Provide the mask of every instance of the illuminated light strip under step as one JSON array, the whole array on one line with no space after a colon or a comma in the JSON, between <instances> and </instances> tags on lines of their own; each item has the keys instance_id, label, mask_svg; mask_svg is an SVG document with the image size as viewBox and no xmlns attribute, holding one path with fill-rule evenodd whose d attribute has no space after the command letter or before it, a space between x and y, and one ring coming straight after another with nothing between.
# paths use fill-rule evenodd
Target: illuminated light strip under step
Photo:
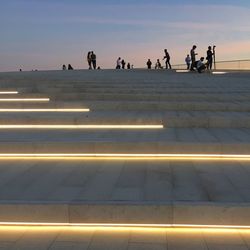
<instances>
[{"instance_id":1,"label":"illuminated light strip under step","mask_svg":"<svg viewBox=\"0 0 250 250\"><path fill-rule=\"evenodd\" d=\"M1 97L0 102L48 102L51 100L48 98L6 98L2 99Z\"/></svg>"},{"instance_id":2,"label":"illuminated light strip under step","mask_svg":"<svg viewBox=\"0 0 250 250\"><path fill-rule=\"evenodd\" d=\"M58 159L66 159L70 160L79 159L87 159L92 160L105 159L116 160L123 159L130 160L128 159L134 160L136 159L141 160L145 159L162 160L232 160L243 160L250 161L250 155L223 154L126 154L92 153L0 153L0 159Z\"/></svg>"},{"instance_id":3,"label":"illuminated light strip under step","mask_svg":"<svg viewBox=\"0 0 250 250\"><path fill-rule=\"evenodd\" d=\"M220 75L227 74L227 72L222 72L214 71L216 72L212 72L212 74L216 75Z\"/></svg>"},{"instance_id":4,"label":"illuminated light strip under step","mask_svg":"<svg viewBox=\"0 0 250 250\"><path fill-rule=\"evenodd\" d=\"M0 94L18 94L18 91L0 91Z\"/></svg>"},{"instance_id":5,"label":"illuminated light strip under step","mask_svg":"<svg viewBox=\"0 0 250 250\"><path fill-rule=\"evenodd\" d=\"M197 229L201 229L224 230L235 230L239 229L246 230L250 230L250 226L242 225L214 225L192 224L129 224L123 223L125 224L117 223L114 224L110 223L51 223L29 222L0 222L0 226L11 226L16 227L29 226L33 227L37 226L44 227L76 227L88 229L95 228L102 229L106 229L108 228L112 230L121 229L156 229L180 229L184 230Z\"/></svg>"},{"instance_id":6,"label":"illuminated light strip under step","mask_svg":"<svg viewBox=\"0 0 250 250\"><path fill-rule=\"evenodd\" d=\"M190 72L190 70L176 70L176 73L185 73Z\"/></svg>"},{"instance_id":7,"label":"illuminated light strip under step","mask_svg":"<svg viewBox=\"0 0 250 250\"><path fill-rule=\"evenodd\" d=\"M0 112L90 112L90 109L0 109Z\"/></svg>"},{"instance_id":8,"label":"illuminated light strip under step","mask_svg":"<svg viewBox=\"0 0 250 250\"><path fill-rule=\"evenodd\" d=\"M165 127L162 125L0 125L0 129L162 129Z\"/></svg>"}]
</instances>

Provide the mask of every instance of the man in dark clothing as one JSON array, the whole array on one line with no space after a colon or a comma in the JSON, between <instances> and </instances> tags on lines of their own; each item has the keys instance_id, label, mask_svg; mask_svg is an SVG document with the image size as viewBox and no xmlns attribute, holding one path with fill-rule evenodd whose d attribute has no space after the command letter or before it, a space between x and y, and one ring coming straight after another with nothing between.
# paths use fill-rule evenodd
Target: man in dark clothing
<instances>
[{"instance_id":1,"label":"man in dark clothing","mask_svg":"<svg viewBox=\"0 0 250 250\"><path fill-rule=\"evenodd\" d=\"M214 53L212 52L212 48L213 47L209 46L207 52L207 58L206 56L207 62L207 69L210 70L212 69L213 61L213 57Z\"/></svg>"},{"instance_id":2,"label":"man in dark clothing","mask_svg":"<svg viewBox=\"0 0 250 250\"><path fill-rule=\"evenodd\" d=\"M151 69L152 63L150 59L148 59L147 64L148 69Z\"/></svg>"},{"instance_id":3,"label":"man in dark clothing","mask_svg":"<svg viewBox=\"0 0 250 250\"><path fill-rule=\"evenodd\" d=\"M92 50L91 54L92 52L91 57L92 64L94 69L96 69L96 56Z\"/></svg>"},{"instance_id":4,"label":"man in dark clothing","mask_svg":"<svg viewBox=\"0 0 250 250\"><path fill-rule=\"evenodd\" d=\"M71 64L68 64L68 70L73 70L73 66L72 68Z\"/></svg>"},{"instance_id":5,"label":"man in dark clothing","mask_svg":"<svg viewBox=\"0 0 250 250\"><path fill-rule=\"evenodd\" d=\"M164 51L165 52L165 56L164 56L163 60L166 59L165 64L166 62L166 69L168 69L168 66L170 70L172 68L170 62L170 56L166 48Z\"/></svg>"},{"instance_id":6,"label":"man in dark clothing","mask_svg":"<svg viewBox=\"0 0 250 250\"><path fill-rule=\"evenodd\" d=\"M126 69L125 68L126 63L124 59L123 58L121 62L122 66L122 69Z\"/></svg>"},{"instance_id":7,"label":"man in dark clothing","mask_svg":"<svg viewBox=\"0 0 250 250\"><path fill-rule=\"evenodd\" d=\"M91 56L92 58L92 53L90 50L87 55L87 60L89 67L89 69L92 69L92 61Z\"/></svg>"},{"instance_id":8,"label":"man in dark clothing","mask_svg":"<svg viewBox=\"0 0 250 250\"><path fill-rule=\"evenodd\" d=\"M197 55L199 54L195 53L195 49L198 47L195 45L194 44L190 52L191 58L191 66L190 70L193 71L194 71L194 69L196 62L196 55Z\"/></svg>"}]
</instances>

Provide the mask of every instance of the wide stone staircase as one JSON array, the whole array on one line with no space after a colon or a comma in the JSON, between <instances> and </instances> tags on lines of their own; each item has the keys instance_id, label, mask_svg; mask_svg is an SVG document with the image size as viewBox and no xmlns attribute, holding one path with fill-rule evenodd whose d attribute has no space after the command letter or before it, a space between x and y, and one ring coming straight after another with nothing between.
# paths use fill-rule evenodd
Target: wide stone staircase
<instances>
[{"instance_id":1,"label":"wide stone staircase","mask_svg":"<svg viewBox=\"0 0 250 250\"><path fill-rule=\"evenodd\" d=\"M249 73L228 72L224 75L186 73L177 73L173 71L148 71L144 70L118 71L109 70L91 71L81 71L0 73L0 223L70 223L177 225L250 225L250 86ZM15 94L7 94L3 91L19 91ZM245 159L237 157L244 155Z\"/></svg>"}]
</instances>

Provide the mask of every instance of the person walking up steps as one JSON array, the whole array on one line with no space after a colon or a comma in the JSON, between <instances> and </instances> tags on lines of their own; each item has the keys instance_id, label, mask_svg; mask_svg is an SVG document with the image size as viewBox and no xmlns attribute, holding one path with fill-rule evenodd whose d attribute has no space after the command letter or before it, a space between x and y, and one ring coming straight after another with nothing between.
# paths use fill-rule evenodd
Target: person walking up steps
<instances>
[{"instance_id":1,"label":"person walking up steps","mask_svg":"<svg viewBox=\"0 0 250 250\"><path fill-rule=\"evenodd\" d=\"M170 56L166 48L164 51L165 53L165 57L164 55L163 61L165 58L166 62L165 60L166 65L166 69L169 69L167 68L171 69L172 68L170 62Z\"/></svg>"}]
</instances>

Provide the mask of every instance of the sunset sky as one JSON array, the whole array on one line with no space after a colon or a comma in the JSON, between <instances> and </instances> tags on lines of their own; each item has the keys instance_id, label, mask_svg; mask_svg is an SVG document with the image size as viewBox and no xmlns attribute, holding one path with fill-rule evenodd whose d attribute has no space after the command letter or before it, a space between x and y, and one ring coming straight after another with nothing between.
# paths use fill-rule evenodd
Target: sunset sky
<instances>
[{"instance_id":1,"label":"sunset sky","mask_svg":"<svg viewBox=\"0 0 250 250\"><path fill-rule=\"evenodd\" d=\"M20 68L24 70L60 69L63 64L71 63L74 68L87 68L86 55L89 50L94 50L97 55L97 64L103 68L114 68L116 59L120 56L136 67L145 67L145 62L149 57L154 63L157 58L163 59L163 51L166 47L170 52L172 64L183 63L185 57L193 44L197 44L197 51L201 57L205 54L207 46L217 44L217 60L250 59L250 0L212 0L208 1L186 0L177 0L173 1L163 0L106 0L10 0L6 1L1 0L0 19L1 42L0 51L0 71L14 71Z\"/></svg>"}]
</instances>

